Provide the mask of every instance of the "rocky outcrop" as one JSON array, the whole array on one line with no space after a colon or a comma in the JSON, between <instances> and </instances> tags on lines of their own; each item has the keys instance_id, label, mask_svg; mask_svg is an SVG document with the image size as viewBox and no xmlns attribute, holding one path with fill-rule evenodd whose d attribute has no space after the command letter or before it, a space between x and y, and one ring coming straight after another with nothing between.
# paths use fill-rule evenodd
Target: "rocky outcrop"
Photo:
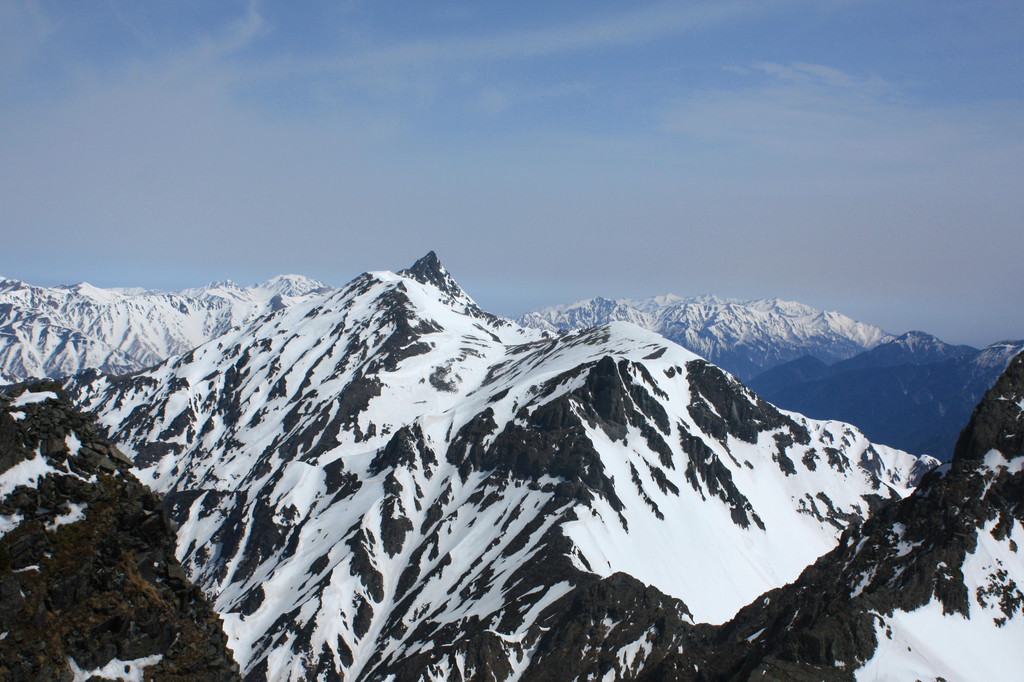
<instances>
[{"instance_id":1,"label":"rocky outcrop","mask_svg":"<svg viewBox=\"0 0 1024 682\"><path fill-rule=\"evenodd\" d=\"M0 633L0 680L23 680L124 679L126 674L155 681L230 680L239 678L220 620L198 588L187 580L175 556L175 537L159 497L130 474L130 462L117 448L97 435L92 416L74 410L57 382L44 382L14 388L0 395Z\"/></svg>"}]
</instances>

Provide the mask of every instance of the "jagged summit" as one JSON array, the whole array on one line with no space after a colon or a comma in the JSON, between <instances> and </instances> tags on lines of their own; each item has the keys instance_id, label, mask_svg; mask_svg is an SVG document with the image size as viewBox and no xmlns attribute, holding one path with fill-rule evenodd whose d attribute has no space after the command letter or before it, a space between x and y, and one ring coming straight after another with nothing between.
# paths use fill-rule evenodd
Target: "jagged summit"
<instances>
[{"instance_id":1,"label":"jagged summit","mask_svg":"<svg viewBox=\"0 0 1024 682\"><path fill-rule=\"evenodd\" d=\"M464 291L451 276L441 263L435 252L431 251L419 259L409 268L402 270L397 274L410 277L422 283L432 285L449 295L456 298L465 296Z\"/></svg>"}]
</instances>

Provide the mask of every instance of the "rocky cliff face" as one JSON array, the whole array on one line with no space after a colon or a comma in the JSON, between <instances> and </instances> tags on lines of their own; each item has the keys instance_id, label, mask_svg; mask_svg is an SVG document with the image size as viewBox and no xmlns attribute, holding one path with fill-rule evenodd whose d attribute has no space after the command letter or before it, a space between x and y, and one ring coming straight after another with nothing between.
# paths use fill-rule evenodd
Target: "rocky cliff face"
<instances>
[{"instance_id":1,"label":"rocky cliff face","mask_svg":"<svg viewBox=\"0 0 1024 682\"><path fill-rule=\"evenodd\" d=\"M57 382L45 382L0 393L0 680L16 681L110 679L143 679L156 681L231 680L239 677L219 619L197 587L187 580L175 556L175 535L158 497L130 474L130 461L113 445L98 436L92 416L74 410Z\"/></svg>"}]
</instances>

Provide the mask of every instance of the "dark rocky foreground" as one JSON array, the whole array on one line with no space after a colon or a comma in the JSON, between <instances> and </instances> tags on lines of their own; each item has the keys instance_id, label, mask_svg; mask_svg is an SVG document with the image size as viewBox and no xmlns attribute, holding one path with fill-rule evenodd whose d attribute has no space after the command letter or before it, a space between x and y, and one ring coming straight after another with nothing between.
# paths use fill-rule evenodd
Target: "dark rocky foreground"
<instances>
[{"instance_id":1,"label":"dark rocky foreground","mask_svg":"<svg viewBox=\"0 0 1024 682\"><path fill-rule=\"evenodd\" d=\"M219 619L199 589L187 580L175 556L175 536L159 497L129 473L131 462L108 442L98 436L91 416L74 410L56 382L43 382L0 393L0 522L3 533L0 542L0 681L71 681L77 671L95 671L111 663L144 672L144 679L156 681L231 680L240 678ZM14 398L24 392L52 392L57 397L16 405Z\"/></svg>"}]
</instances>

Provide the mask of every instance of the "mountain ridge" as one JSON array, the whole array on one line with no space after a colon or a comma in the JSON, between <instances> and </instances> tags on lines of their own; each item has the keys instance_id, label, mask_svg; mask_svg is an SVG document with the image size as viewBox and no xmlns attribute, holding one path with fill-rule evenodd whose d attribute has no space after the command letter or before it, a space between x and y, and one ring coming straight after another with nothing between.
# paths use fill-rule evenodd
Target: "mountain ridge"
<instances>
[{"instance_id":1,"label":"mountain ridge","mask_svg":"<svg viewBox=\"0 0 1024 682\"><path fill-rule=\"evenodd\" d=\"M320 282L295 275L281 275L248 288L228 282L214 282L204 287L168 292L126 288L102 289L83 283L46 288L0 278L0 374L13 381L33 377L60 378L88 368L116 374L140 370L208 340L233 327L290 304L325 293L328 288Z\"/></svg>"},{"instance_id":2,"label":"mountain ridge","mask_svg":"<svg viewBox=\"0 0 1024 682\"><path fill-rule=\"evenodd\" d=\"M810 353L825 361L841 360L877 345L891 336L879 328L853 320L839 313L818 310L801 303L774 298L753 300L729 299L710 295L683 297L670 294L641 300L593 298L566 305L549 307L521 316L518 321L524 325L553 331L579 328L614 320L629 321L656 332L720 365L745 380L778 364Z\"/></svg>"},{"instance_id":3,"label":"mountain ridge","mask_svg":"<svg viewBox=\"0 0 1024 682\"><path fill-rule=\"evenodd\" d=\"M871 444L851 426L777 411L716 366L651 332L623 322L554 336L484 314L430 254L404 273L369 272L324 298L292 305L132 377L81 377L70 389L134 458L143 479L165 494L171 516L178 522L182 564L215 601L247 679L296 679L315 674L361 679L474 679L479 676L538 678L564 668L562 635L576 627L578 612L611 598L616 622L632 619L631 627L575 631L590 646L644 649L654 641L678 647L684 631L661 631L658 622L724 621L763 590L787 582L881 503L907 494L932 461ZM642 657L609 652L602 665L632 676L647 664ZM628 615L622 611L636 598L651 608Z\"/></svg>"},{"instance_id":4,"label":"mountain ridge","mask_svg":"<svg viewBox=\"0 0 1024 682\"><path fill-rule=\"evenodd\" d=\"M175 557L175 536L159 498L130 474L130 461L113 445L98 436L92 417L74 410L60 385L51 381L13 387L0 394L0 670L0 678L12 681L109 679L146 679L162 682L197 679L206 682L240 679L218 617L196 586L188 582Z\"/></svg>"},{"instance_id":5,"label":"mountain ridge","mask_svg":"<svg viewBox=\"0 0 1024 682\"><path fill-rule=\"evenodd\" d=\"M836 549L819 559L792 584L768 593L745 608L722 628L706 628L691 642L689 652L667 656L646 679L661 680L788 679L839 681L862 679L1014 679L1024 661L1017 643L1024 632L1024 561L1018 551L1024 528L1024 352L1017 354L977 406L959 438L951 465L928 474L913 494L880 510L861 526L848 529Z\"/></svg>"}]
</instances>

